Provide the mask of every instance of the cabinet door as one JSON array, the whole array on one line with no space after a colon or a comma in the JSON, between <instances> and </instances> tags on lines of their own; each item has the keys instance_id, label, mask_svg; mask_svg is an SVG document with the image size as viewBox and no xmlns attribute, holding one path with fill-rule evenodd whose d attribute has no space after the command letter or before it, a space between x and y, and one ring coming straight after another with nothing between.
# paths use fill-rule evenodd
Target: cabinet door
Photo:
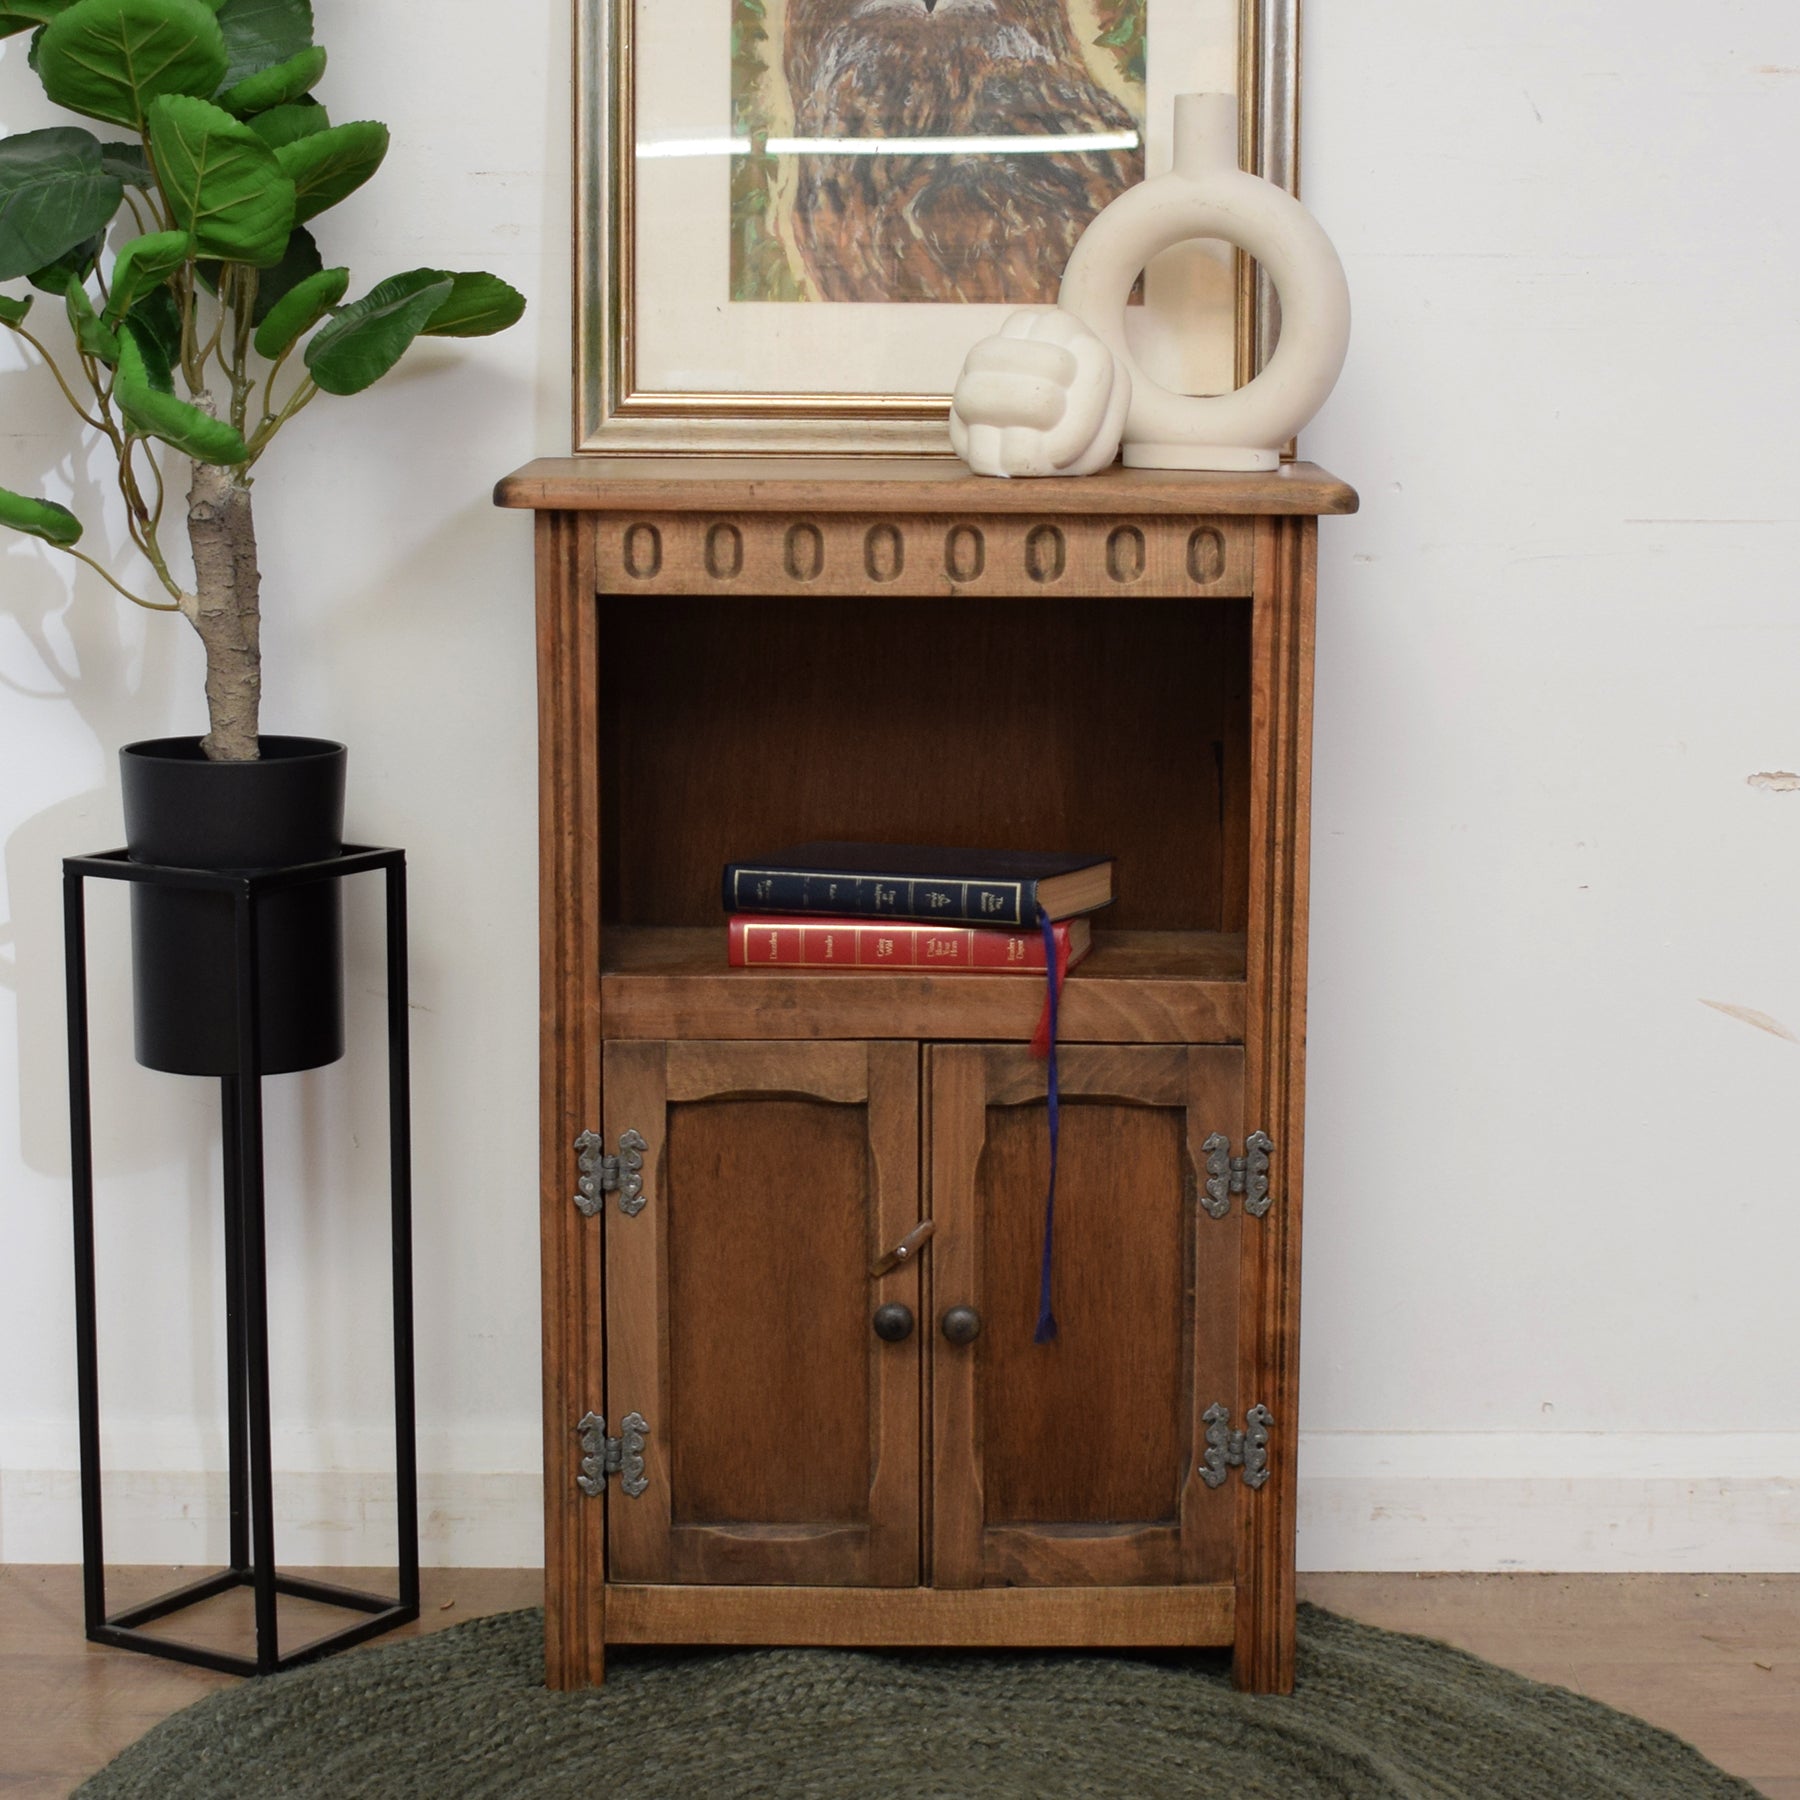
<instances>
[{"instance_id":1,"label":"cabinet door","mask_svg":"<svg viewBox=\"0 0 1800 1800\"><path fill-rule=\"evenodd\" d=\"M934 1046L929 1052L930 1199L937 1227L930 1258L933 1407L933 1578L936 1586L1130 1584L1231 1580L1233 1572L1233 1489L1203 1483L1204 1411L1217 1400L1231 1407L1235 1389L1240 1201L1215 1220L1198 1205L1209 1133L1228 1133L1239 1148L1244 1056L1240 1048L1063 1046L1059 1051L1061 1108L1052 1279L1058 1337L1034 1344L1049 1150L1045 1065L1017 1046ZM979 1335L965 1346L946 1341L941 1318L956 1306L979 1313Z\"/></svg>"},{"instance_id":2,"label":"cabinet door","mask_svg":"<svg viewBox=\"0 0 1800 1800\"><path fill-rule=\"evenodd\" d=\"M616 1436L629 1413L645 1418L643 1490L632 1496L615 1477L606 1488L609 1575L619 1581L905 1585L919 1581L920 1330L894 1343L876 1337L871 1316L888 1301L919 1310L919 1272L913 1262L875 1278L872 1265L919 1223L917 1046L909 1043L616 1042L604 1049L604 1110L609 1147L630 1129L645 1138L643 1209L628 1217L610 1197L605 1214L606 1421Z\"/></svg>"}]
</instances>

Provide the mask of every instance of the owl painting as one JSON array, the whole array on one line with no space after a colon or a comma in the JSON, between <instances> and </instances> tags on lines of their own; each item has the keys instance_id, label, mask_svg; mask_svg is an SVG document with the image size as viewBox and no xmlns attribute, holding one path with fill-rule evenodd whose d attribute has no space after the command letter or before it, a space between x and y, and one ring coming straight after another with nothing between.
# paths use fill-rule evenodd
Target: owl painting
<instances>
[{"instance_id":1,"label":"owl painting","mask_svg":"<svg viewBox=\"0 0 1800 1800\"><path fill-rule=\"evenodd\" d=\"M1144 173L1140 138L1143 0L892 0L766 0L770 75L778 68L793 139L843 143L849 153L800 152L782 156L767 207L792 287L765 295L845 302L906 301L1024 304L1054 302L1067 256L1093 215ZM1030 140L1097 134L1114 135L1133 147L1079 150L956 150L943 140ZM1109 85L1100 75L1108 50L1084 54L1078 17L1091 45L1119 45L1121 13L1136 36L1128 50L1109 52L1122 71L1132 55L1136 68ZM921 155L890 149L857 154L852 147L879 139L939 140ZM1094 35L1112 16L1112 36Z\"/></svg>"}]
</instances>

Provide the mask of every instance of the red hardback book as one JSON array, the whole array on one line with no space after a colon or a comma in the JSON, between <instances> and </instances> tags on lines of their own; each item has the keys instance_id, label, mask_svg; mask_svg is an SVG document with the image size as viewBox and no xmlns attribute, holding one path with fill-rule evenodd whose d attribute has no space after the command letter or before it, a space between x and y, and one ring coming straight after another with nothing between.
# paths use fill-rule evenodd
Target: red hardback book
<instances>
[{"instance_id":1,"label":"red hardback book","mask_svg":"<svg viewBox=\"0 0 1800 1800\"><path fill-rule=\"evenodd\" d=\"M1020 931L997 927L950 926L864 919L733 914L729 921L729 966L740 967L1041 974L1045 972L1045 949L1041 930ZM1067 954L1071 970L1092 947L1089 920L1077 918L1056 923L1052 928Z\"/></svg>"}]
</instances>

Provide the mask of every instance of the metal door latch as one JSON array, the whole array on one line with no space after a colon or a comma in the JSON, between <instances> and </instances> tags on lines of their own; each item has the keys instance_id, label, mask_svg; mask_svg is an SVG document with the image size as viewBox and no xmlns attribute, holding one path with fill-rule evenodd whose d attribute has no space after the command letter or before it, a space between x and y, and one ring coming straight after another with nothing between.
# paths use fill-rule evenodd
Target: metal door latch
<instances>
[{"instance_id":1,"label":"metal door latch","mask_svg":"<svg viewBox=\"0 0 1800 1800\"><path fill-rule=\"evenodd\" d=\"M635 1411L625 1416L620 1437L607 1437L604 1417L588 1411L576 1425L583 1455L575 1484L583 1494L593 1499L604 1492L608 1475L620 1475L620 1484L626 1495L635 1499L648 1487L644 1454L649 1428L644 1417Z\"/></svg>"},{"instance_id":2,"label":"metal door latch","mask_svg":"<svg viewBox=\"0 0 1800 1800\"><path fill-rule=\"evenodd\" d=\"M1245 1211L1256 1218L1266 1214L1271 1204L1269 1169L1274 1143L1266 1133L1257 1129L1245 1141L1246 1155L1235 1158L1230 1155L1230 1138L1215 1132L1203 1140L1207 1173L1201 1204L1212 1218L1224 1218L1229 1208L1229 1196L1234 1193L1243 1194Z\"/></svg>"},{"instance_id":3,"label":"metal door latch","mask_svg":"<svg viewBox=\"0 0 1800 1800\"><path fill-rule=\"evenodd\" d=\"M605 1193L618 1192L620 1212L633 1217L647 1204L643 1189L643 1153L648 1147L647 1141L634 1129L627 1129L620 1138L618 1155L605 1155L603 1137L591 1131L583 1131L575 1141L579 1173L574 1205L585 1217L593 1217L603 1206Z\"/></svg>"},{"instance_id":4,"label":"metal door latch","mask_svg":"<svg viewBox=\"0 0 1800 1800\"><path fill-rule=\"evenodd\" d=\"M1205 1434L1206 1447L1199 1476L1208 1487L1216 1489L1226 1481L1229 1467L1242 1468L1245 1485L1256 1490L1269 1479L1267 1448L1273 1416L1263 1404L1253 1405L1246 1414L1246 1429L1230 1428L1230 1413L1222 1403L1214 1403L1202 1416L1207 1428Z\"/></svg>"}]
</instances>

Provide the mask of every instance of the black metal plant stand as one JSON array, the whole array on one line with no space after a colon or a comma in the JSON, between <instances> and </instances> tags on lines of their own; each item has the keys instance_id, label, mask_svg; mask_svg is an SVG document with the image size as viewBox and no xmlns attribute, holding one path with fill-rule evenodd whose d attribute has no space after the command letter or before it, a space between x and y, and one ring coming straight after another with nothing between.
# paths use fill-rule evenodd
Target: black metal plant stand
<instances>
[{"instance_id":1,"label":"black metal plant stand","mask_svg":"<svg viewBox=\"0 0 1800 1800\"><path fill-rule=\"evenodd\" d=\"M64 859L64 879L85 1619L87 1639L242 1675L268 1674L298 1666L419 1617L416 1448L414 1415L407 963L404 851L349 845L337 857L258 873L230 874L131 862L124 850ZM221 1079L227 1315L230 1567L108 1618L105 1610L84 882L90 877L226 893L235 899L234 942L237 970L236 1073ZM261 1078L256 970L259 901L276 890L378 870L385 871L393 1337L398 1520L397 1599L279 1574L275 1563L271 1452ZM241 1585L253 1588L256 1647L254 1657L183 1644L142 1630L150 1623ZM283 1656L278 1649L277 1596L303 1597L369 1616Z\"/></svg>"}]
</instances>

